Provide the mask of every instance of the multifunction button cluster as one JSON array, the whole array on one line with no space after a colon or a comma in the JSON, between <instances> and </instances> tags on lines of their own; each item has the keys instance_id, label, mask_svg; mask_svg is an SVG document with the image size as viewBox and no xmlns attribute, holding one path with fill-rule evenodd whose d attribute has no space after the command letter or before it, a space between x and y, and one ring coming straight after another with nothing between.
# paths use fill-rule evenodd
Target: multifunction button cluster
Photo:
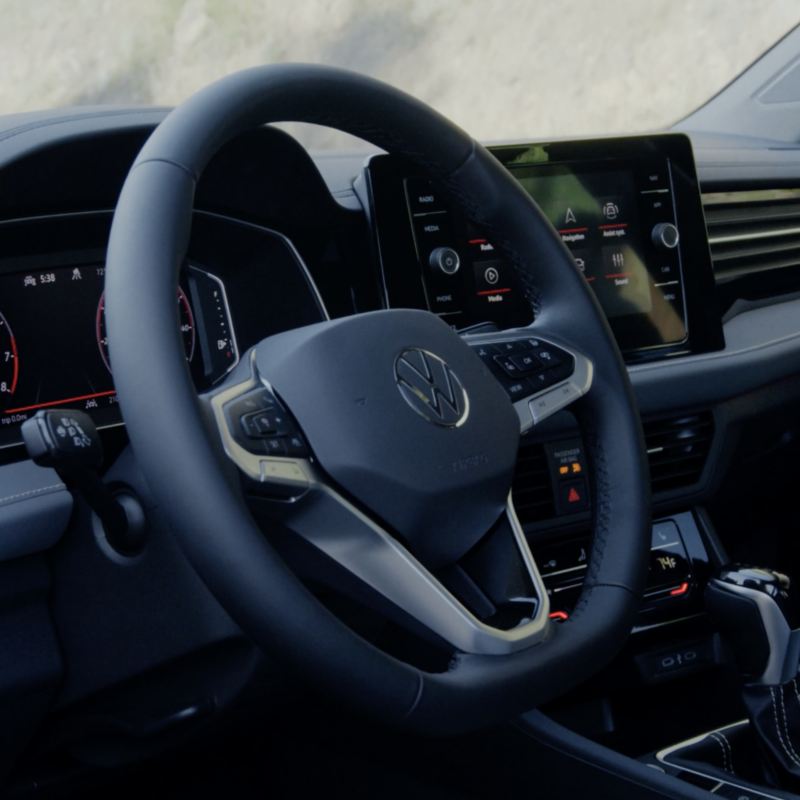
<instances>
[{"instance_id":1,"label":"multifunction button cluster","mask_svg":"<svg viewBox=\"0 0 800 800\"><path fill-rule=\"evenodd\" d=\"M224 408L230 432L236 442L252 454L279 457L283 456L302 458L308 455L307 445L297 426L275 396L268 388L259 387L229 402Z\"/></svg>"},{"instance_id":2,"label":"multifunction button cluster","mask_svg":"<svg viewBox=\"0 0 800 800\"><path fill-rule=\"evenodd\" d=\"M541 392L570 377L574 369L574 359L571 354L546 342L533 338L471 345L476 353L505 388L512 402Z\"/></svg>"}]
</instances>

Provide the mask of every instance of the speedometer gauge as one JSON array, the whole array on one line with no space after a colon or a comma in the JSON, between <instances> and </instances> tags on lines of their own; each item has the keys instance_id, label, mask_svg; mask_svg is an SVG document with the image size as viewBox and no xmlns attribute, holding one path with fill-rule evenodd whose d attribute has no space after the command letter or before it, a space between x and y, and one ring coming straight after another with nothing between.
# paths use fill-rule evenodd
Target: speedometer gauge
<instances>
[{"instance_id":1,"label":"speedometer gauge","mask_svg":"<svg viewBox=\"0 0 800 800\"><path fill-rule=\"evenodd\" d=\"M19 372L19 361L15 337L5 317L0 312L0 409L5 408L16 390Z\"/></svg>"},{"instance_id":2,"label":"speedometer gauge","mask_svg":"<svg viewBox=\"0 0 800 800\"><path fill-rule=\"evenodd\" d=\"M196 332L194 317L189 302L183 289L179 287L177 297L180 330L183 340L187 361L191 361L193 357L195 348ZM108 339L105 320L105 293L103 293L98 304L96 316L96 337L101 356L107 369L111 372L110 360L108 350Z\"/></svg>"}]
</instances>

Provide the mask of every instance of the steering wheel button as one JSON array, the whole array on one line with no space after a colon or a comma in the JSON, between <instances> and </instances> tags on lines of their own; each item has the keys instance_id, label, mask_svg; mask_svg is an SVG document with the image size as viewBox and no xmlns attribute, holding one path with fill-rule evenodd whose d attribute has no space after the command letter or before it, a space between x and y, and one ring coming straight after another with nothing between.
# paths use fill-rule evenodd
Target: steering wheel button
<instances>
[{"instance_id":1,"label":"steering wheel button","mask_svg":"<svg viewBox=\"0 0 800 800\"><path fill-rule=\"evenodd\" d=\"M261 482L273 482L287 484L303 487L308 486L308 479L302 468L297 464L291 461L261 460L260 463Z\"/></svg>"},{"instance_id":2,"label":"steering wheel button","mask_svg":"<svg viewBox=\"0 0 800 800\"><path fill-rule=\"evenodd\" d=\"M523 379L506 384L506 389L509 396L513 402L523 398L531 394L533 390L529 381Z\"/></svg>"},{"instance_id":3,"label":"steering wheel button","mask_svg":"<svg viewBox=\"0 0 800 800\"><path fill-rule=\"evenodd\" d=\"M298 434L293 434L288 437L286 441L287 453L289 456L301 458L308 456L308 449L302 436Z\"/></svg>"},{"instance_id":4,"label":"steering wheel button","mask_svg":"<svg viewBox=\"0 0 800 800\"><path fill-rule=\"evenodd\" d=\"M541 367L542 363L534 353L526 353L519 355L515 355L511 357L511 361L517 368L521 374L529 374L535 371Z\"/></svg>"},{"instance_id":5,"label":"steering wheel button","mask_svg":"<svg viewBox=\"0 0 800 800\"><path fill-rule=\"evenodd\" d=\"M497 346L500 353L505 354L512 354L521 352L527 349L525 341L515 340L499 342Z\"/></svg>"},{"instance_id":6,"label":"steering wheel button","mask_svg":"<svg viewBox=\"0 0 800 800\"><path fill-rule=\"evenodd\" d=\"M551 370L545 370L531 377L530 380L534 388L534 391L540 391L547 388L556 382L554 378Z\"/></svg>"},{"instance_id":7,"label":"steering wheel button","mask_svg":"<svg viewBox=\"0 0 800 800\"><path fill-rule=\"evenodd\" d=\"M283 436L289 434L292 429L291 423L284 412L278 411L263 414L262 419L272 433Z\"/></svg>"},{"instance_id":8,"label":"steering wheel button","mask_svg":"<svg viewBox=\"0 0 800 800\"><path fill-rule=\"evenodd\" d=\"M557 350L551 347L543 347L538 349L537 355L542 365L547 367L552 366L556 366L562 362L562 354Z\"/></svg>"},{"instance_id":9,"label":"steering wheel button","mask_svg":"<svg viewBox=\"0 0 800 800\"><path fill-rule=\"evenodd\" d=\"M484 362L488 363L492 362L492 359L501 352L497 346L492 344L480 344L482 345L472 346L475 352Z\"/></svg>"},{"instance_id":10,"label":"steering wheel button","mask_svg":"<svg viewBox=\"0 0 800 800\"><path fill-rule=\"evenodd\" d=\"M494 361L503 371L507 375L514 377L521 374L521 371L514 362L511 356L501 356L495 356Z\"/></svg>"},{"instance_id":11,"label":"steering wheel button","mask_svg":"<svg viewBox=\"0 0 800 800\"><path fill-rule=\"evenodd\" d=\"M275 436L265 440L265 446L268 454L277 456L282 455L286 455L288 450L286 440L282 437Z\"/></svg>"}]
</instances>

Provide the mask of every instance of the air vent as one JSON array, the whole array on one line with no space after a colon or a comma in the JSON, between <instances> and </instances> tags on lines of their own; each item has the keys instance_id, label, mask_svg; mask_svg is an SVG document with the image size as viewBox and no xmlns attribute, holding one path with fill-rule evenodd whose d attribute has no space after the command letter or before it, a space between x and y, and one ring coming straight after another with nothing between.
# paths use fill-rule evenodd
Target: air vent
<instances>
[{"instance_id":1,"label":"air vent","mask_svg":"<svg viewBox=\"0 0 800 800\"><path fill-rule=\"evenodd\" d=\"M656 493L690 487L698 482L705 466L713 438L713 418L710 411L698 414L645 422L644 429L646 444L650 467L652 491Z\"/></svg>"},{"instance_id":2,"label":"air vent","mask_svg":"<svg viewBox=\"0 0 800 800\"><path fill-rule=\"evenodd\" d=\"M800 286L800 189L776 189L771 190L711 193L703 194L702 198L715 273L718 283L724 283L757 273L766 273L786 270L795 272Z\"/></svg>"},{"instance_id":3,"label":"air vent","mask_svg":"<svg viewBox=\"0 0 800 800\"><path fill-rule=\"evenodd\" d=\"M520 448L512 489L514 502L519 520L523 524L552 519L555 515L555 505L547 458L543 444L523 444Z\"/></svg>"},{"instance_id":4,"label":"air vent","mask_svg":"<svg viewBox=\"0 0 800 800\"><path fill-rule=\"evenodd\" d=\"M690 488L699 482L706 464L713 439L714 430L713 415L709 411L644 422L644 431L651 475L651 486L654 494ZM514 502L519 519L523 524L545 522L557 517L553 484L559 477L551 474L545 447L540 442L521 445L512 489ZM566 443L548 443L556 449ZM574 440L565 444L575 446Z\"/></svg>"}]
</instances>

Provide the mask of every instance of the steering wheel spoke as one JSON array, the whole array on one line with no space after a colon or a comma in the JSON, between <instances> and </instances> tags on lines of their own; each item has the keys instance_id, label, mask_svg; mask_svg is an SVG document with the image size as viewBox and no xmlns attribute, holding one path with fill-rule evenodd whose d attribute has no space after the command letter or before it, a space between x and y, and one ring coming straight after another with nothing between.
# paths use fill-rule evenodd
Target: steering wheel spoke
<instances>
[{"instance_id":1,"label":"steering wheel spoke","mask_svg":"<svg viewBox=\"0 0 800 800\"><path fill-rule=\"evenodd\" d=\"M534 323L530 328L477 335L464 336L465 340L506 390L520 419L521 433L526 433L535 425L570 405L588 392L592 384L594 369L592 361L576 348L551 335L539 334Z\"/></svg>"},{"instance_id":2,"label":"steering wheel spoke","mask_svg":"<svg viewBox=\"0 0 800 800\"><path fill-rule=\"evenodd\" d=\"M251 356L251 375L228 383L203 396L211 408L226 453L244 475L250 493L258 499L260 510L309 544L372 593L395 620L418 632L421 628L458 652L489 655L509 654L530 646L546 636L550 601L509 495L503 512L485 538L492 546L479 547L443 572L451 578L439 577L397 537L340 493L324 473L311 454L302 433L268 382L260 378ZM482 573L493 575L492 584L515 587L513 594L480 584ZM283 443L276 453L270 442L278 439ZM498 566L507 573L498 581Z\"/></svg>"}]
</instances>

